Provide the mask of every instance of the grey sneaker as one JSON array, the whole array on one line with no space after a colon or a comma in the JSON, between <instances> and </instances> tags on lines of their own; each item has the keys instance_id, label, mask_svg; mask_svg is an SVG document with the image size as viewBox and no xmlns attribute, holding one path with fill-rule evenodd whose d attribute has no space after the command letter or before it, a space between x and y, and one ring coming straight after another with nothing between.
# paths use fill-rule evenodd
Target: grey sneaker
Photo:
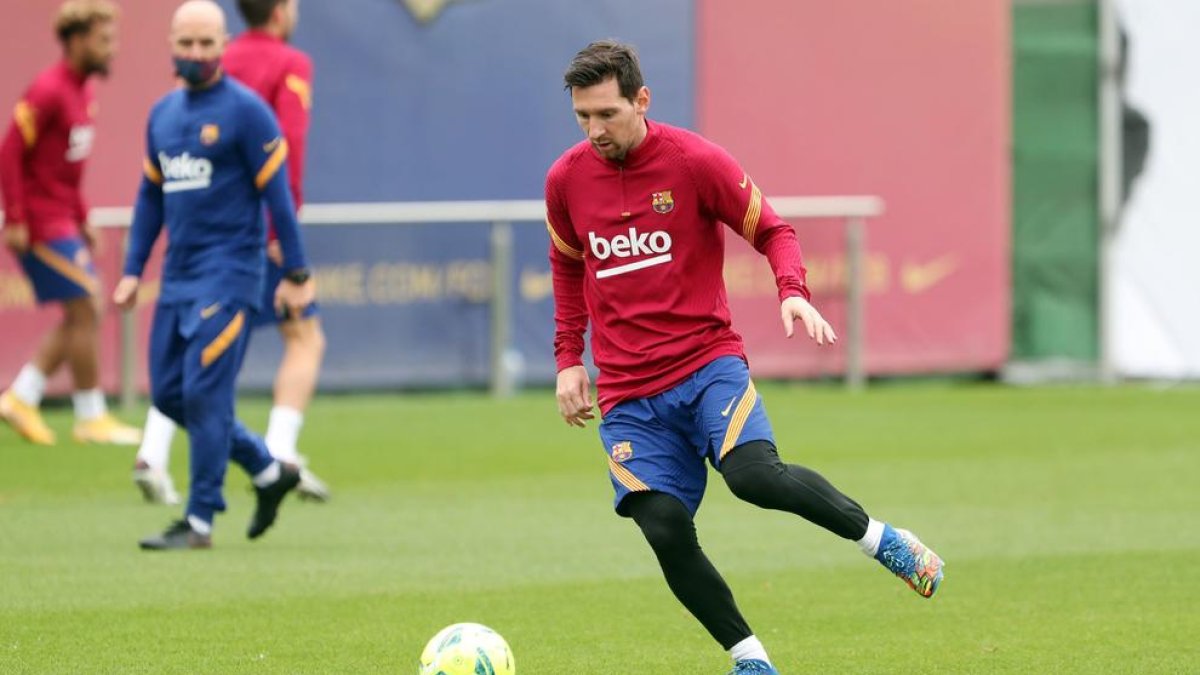
<instances>
[{"instance_id":1,"label":"grey sneaker","mask_svg":"<svg viewBox=\"0 0 1200 675\"><path fill-rule=\"evenodd\" d=\"M327 485L312 472L308 469L303 467L300 470L300 480L297 490L297 496L303 500L319 503L327 502L331 497L331 493Z\"/></svg>"},{"instance_id":2,"label":"grey sneaker","mask_svg":"<svg viewBox=\"0 0 1200 675\"><path fill-rule=\"evenodd\" d=\"M174 522L161 534L145 538L139 541L139 547L143 550L205 549L212 547L211 536L195 532L185 518Z\"/></svg>"},{"instance_id":3,"label":"grey sneaker","mask_svg":"<svg viewBox=\"0 0 1200 675\"><path fill-rule=\"evenodd\" d=\"M171 477L165 470L152 467L142 460L138 460L133 471L133 481L140 490L146 502L170 505L177 505L181 503L181 499L174 486Z\"/></svg>"}]
</instances>

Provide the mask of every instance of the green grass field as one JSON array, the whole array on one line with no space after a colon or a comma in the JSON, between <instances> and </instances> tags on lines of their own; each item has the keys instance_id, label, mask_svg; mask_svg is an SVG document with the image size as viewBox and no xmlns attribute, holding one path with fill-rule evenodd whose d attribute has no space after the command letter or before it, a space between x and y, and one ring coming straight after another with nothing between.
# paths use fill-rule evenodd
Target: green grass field
<instances>
[{"instance_id":1,"label":"green grass field","mask_svg":"<svg viewBox=\"0 0 1200 675\"><path fill-rule=\"evenodd\" d=\"M503 403L469 394L323 397L314 404L302 441L314 467L335 491L334 502L314 506L289 499L273 532L254 544L243 538L252 503L247 479L234 468L211 552L143 553L134 544L176 516L176 510L143 504L129 481L131 450L74 445L34 448L0 427L0 673L91 673L414 673L422 644L446 623L486 622L509 638L521 675L723 674L729 659L673 600L634 525L612 514L605 464L595 429L571 430L558 420L550 392L533 392ZM937 598L924 601L849 544L790 515L758 511L733 499L715 476L698 520L701 539L783 673L1180 673L1200 671L1200 389L1029 389L944 385L888 385L859 396L824 387L761 386L785 458L818 469L879 517L915 530L947 560L947 578ZM251 399L242 404L243 419L261 429L269 403ZM182 437L177 440L173 474L183 487L187 460ZM57 410L48 418L61 437L69 437L70 411Z\"/></svg>"}]
</instances>

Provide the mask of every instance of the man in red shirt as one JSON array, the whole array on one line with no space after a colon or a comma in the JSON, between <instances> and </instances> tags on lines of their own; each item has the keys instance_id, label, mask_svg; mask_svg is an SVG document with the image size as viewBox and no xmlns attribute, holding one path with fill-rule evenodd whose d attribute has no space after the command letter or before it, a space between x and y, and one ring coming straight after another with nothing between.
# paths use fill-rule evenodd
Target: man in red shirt
<instances>
[{"instance_id":1,"label":"man in red shirt","mask_svg":"<svg viewBox=\"0 0 1200 675\"><path fill-rule=\"evenodd\" d=\"M313 69L311 59L303 52L287 44L298 22L298 0L238 0L238 8L249 29L228 44L221 63L226 72L259 94L275 112L289 148L288 167L289 186L297 209L302 205L304 160L312 99L311 86ZM284 354L275 380L273 405L265 438L272 455L281 461L301 467L300 497L324 502L330 496L327 486L305 466L306 460L298 454L297 443L305 409L313 397L326 342L315 304L303 316L281 317L268 310L259 313L254 326L277 325L284 342ZM170 502L178 499L166 468L175 424L153 407L148 414L145 437L138 454L133 478L148 500ZM269 261L262 308L273 307L273 293L284 275L281 253L272 228L268 250Z\"/></svg>"},{"instance_id":2,"label":"man in red shirt","mask_svg":"<svg viewBox=\"0 0 1200 675\"><path fill-rule=\"evenodd\" d=\"M116 8L106 0L68 0L59 8L54 27L63 51L63 59L40 73L14 107L13 119L0 146L0 188L4 202L3 242L19 259L30 281L39 303L60 303L63 308L63 319L44 339L32 361L24 366L10 387L0 395L0 416L30 442L53 445L55 438L38 411L47 380L64 362L68 364L74 380L75 439L82 442L137 444L141 432L119 422L108 413L103 393L98 386L98 338L99 306L98 285L90 254L96 239L87 221L88 209L81 193L82 173L94 141L94 94L90 79L93 75L106 76L116 45Z\"/></svg>"},{"instance_id":3,"label":"man in red shirt","mask_svg":"<svg viewBox=\"0 0 1200 675\"><path fill-rule=\"evenodd\" d=\"M632 46L607 41L594 43L577 54L565 74L576 118L588 138L563 154L549 170L545 186L555 307L558 408L566 423L581 427L594 418L588 375L582 364L585 331L591 321L593 358L599 370L598 404L603 417L600 427L619 515L633 518L652 547L673 593L734 659L734 674L778 672L737 608L728 586L700 549L693 521L705 488L708 461L717 469L735 496L761 507L794 513L846 539L853 540L925 598L934 594L942 578L942 561L910 533L870 518L861 506L810 469L781 462L766 413L748 371L741 338L732 328L723 278L725 224L767 257L776 278L785 333L791 338L797 318L819 346L837 340L833 329L810 303L800 251L793 229L774 213L757 186L725 150L695 133L645 119L651 98Z\"/></svg>"}]
</instances>

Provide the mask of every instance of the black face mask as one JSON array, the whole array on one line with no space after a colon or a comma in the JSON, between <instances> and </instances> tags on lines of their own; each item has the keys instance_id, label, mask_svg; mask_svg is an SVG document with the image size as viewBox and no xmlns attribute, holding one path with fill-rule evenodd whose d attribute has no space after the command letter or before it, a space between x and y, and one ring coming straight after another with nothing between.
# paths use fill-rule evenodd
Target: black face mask
<instances>
[{"instance_id":1,"label":"black face mask","mask_svg":"<svg viewBox=\"0 0 1200 675\"><path fill-rule=\"evenodd\" d=\"M191 59L177 56L173 58L176 74L191 86L198 86L213 80L220 68L221 63L219 58L209 59Z\"/></svg>"}]
</instances>

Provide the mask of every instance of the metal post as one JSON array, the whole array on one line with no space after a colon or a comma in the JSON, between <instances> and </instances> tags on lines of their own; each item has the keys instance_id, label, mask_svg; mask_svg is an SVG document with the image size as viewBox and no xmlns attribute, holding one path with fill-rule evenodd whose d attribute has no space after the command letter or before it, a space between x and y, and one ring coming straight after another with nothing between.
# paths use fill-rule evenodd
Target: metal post
<instances>
[{"instance_id":1,"label":"metal post","mask_svg":"<svg viewBox=\"0 0 1200 675\"><path fill-rule=\"evenodd\" d=\"M1100 0L1098 8L1099 50L1099 158L1098 177L1099 207L1097 289L1097 315L1098 369L1101 382L1111 384L1116 381L1111 330L1113 245L1120 217L1122 182L1122 115L1118 70L1120 43L1114 0Z\"/></svg>"},{"instance_id":2,"label":"metal post","mask_svg":"<svg viewBox=\"0 0 1200 675\"><path fill-rule=\"evenodd\" d=\"M492 292L491 305L491 394L496 397L507 397L513 394L515 385L508 358L511 330L511 303L513 256L513 236L511 222L497 221L492 224L491 235Z\"/></svg>"},{"instance_id":3,"label":"metal post","mask_svg":"<svg viewBox=\"0 0 1200 675\"><path fill-rule=\"evenodd\" d=\"M865 240L865 231L864 220L860 217L850 217L846 222L847 260L847 336L845 384L852 391L860 391L865 388L866 380L864 358L865 334L865 294L863 274L863 263Z\"/></svg>"},{"instance_id":4,"label":"metal post","mask_svg":"<svg viewBox=\"0 0 1200 675\"><path fill-rule=\"evenodd\" d=\"M125 413L131 413L137 402L136 376L137 350L137 330L136 309L121 313L119 325L120 355L120 404Z\"/></svg>"}]
</instances>

